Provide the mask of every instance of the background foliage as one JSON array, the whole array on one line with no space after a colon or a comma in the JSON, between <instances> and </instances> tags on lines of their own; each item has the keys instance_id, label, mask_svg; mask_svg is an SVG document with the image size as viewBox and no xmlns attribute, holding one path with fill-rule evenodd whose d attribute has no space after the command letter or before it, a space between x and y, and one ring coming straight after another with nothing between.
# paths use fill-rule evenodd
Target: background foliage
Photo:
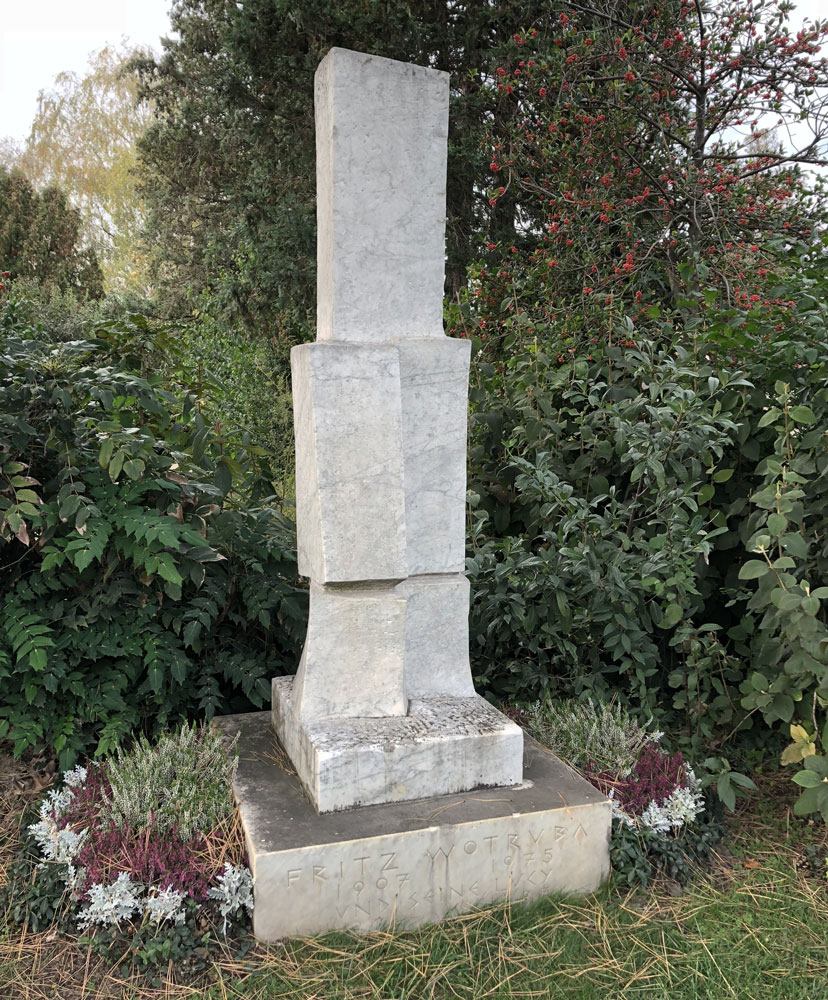
<instances>
[{"instance_id":1,"label":"background foliage","mask_svg":"<svg viewBox=\"0 0 828 1000\"><path fill-rule=\"evenodd\" d=\"M5 301L2 319L4 335L0 357L0 563L3 585L0 607L0 677L4 686L0 733L13 739L16 752L46 743L60 752L62 765L79 753L111 749L137 726L160 727L178 718L266 703L271 675L295 663L305 593L297 587L292 530L262 473L262 450L240 432L207 421L193 396L176 397L157 375L140 375L140 349L159 351L140 319L99 329L103 339L48 344L15 322L14 302Z\"/></svg>"},{"instance_id":2,"label":"background foliage","mask_svg":"<svg viewBox=\"0 0 828 1000\"><path fill-rule=\"evenodd\" d=\"M94 250L82 246L80 235L81 222L79 213L68 202L64 193L56 187L47 187L40 192L35 190L20 170L0 167L0 262L0 283L4 286L19 278L60 293L68 293L76 299L97 298L102 295L102 276Z\"/></svg>"},{"instance_id":3,"label":"background foliage","mask_svg":"<svg viewBox=\"0 0 828 1000\"><path fill-rule=\"evenodd\" d=\"M332 44L432 65L452 73L447 212L446 332L473 340L469 466L473 663L478 687L494 699L527 705L542 697L619 698L699 759L727 798L739 784L725 754L791 736L802 810L828 810L822 786L828 677L825 601L826 337L825 201L818 166L825 155L826 25L792 26L780 0L568 3L357 2L297 5L284 0L176 0L163 56L137 55L127 69L149 124L135 132L153 297L140 316L111 295L101 307L61 305L60 295L98 294L76 276L84 249L69 252L74 278L53 278L49 296L16 278L26 244L15 207L43 199L12 173L0 229L14 289L3 305L5 340L0 397L3 517L3 668L13 695L4 718L19 748L42 739L77 748L103 738L105 747L158 713L193 714L264 697L267 676L293 664L302 629L290 524L267 497L290 495L292 476L287 360L290 344L311 337L314 300L312 72Z\"/></svg>"},{"instance_id":4,"label":"background foliage","mask_svg":"<svg viewBox=\"0 0 828 1000\"><path fill-rule=\"evenodd\" d=\"M38 109L27 141L18 158L18 166L36 189L55 185L68 195L81 217L84 241L96 251L108 294L146 295L149 291L146 260L137 243L143 224L143 209L137 194L137 140L152 119L152 106L136 102L137 82L133 75L124 71L127 61L143 51L126 48L106 47L90 56L89 69L83 78L74 73L60 73L50 88L40 91Z\"/></svg>"}]
</instances>

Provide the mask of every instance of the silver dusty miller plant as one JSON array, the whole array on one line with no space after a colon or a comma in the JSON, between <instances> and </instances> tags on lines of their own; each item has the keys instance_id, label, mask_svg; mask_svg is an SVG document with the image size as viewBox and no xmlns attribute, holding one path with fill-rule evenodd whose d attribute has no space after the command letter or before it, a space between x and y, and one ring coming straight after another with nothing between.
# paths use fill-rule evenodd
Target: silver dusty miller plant
<instances>
[{"instance_id":1,"label":"silver dusty miller plant","mask_svg":"<svg viewBox=\"0 0 828 1000\"><path fill-rule=\"evenodd\" d=\"M703 812L705 805L701 785L691 768L687 767L685 771L685 783L677 788L662 802L651 801L639 818L640 824L662 834L675 831L694 820Z\"/></svg>"},{"instance_id":2,"label":"silver dusty miller plant","mask_svg":"<svg viewBox=\"0 0 828 1000\"><path fill-rule=\"evenodd\" d=\"M82 909L78 916L78 924L82 929L93 923L105 925L116 925L123 920L128 920L135 914L144 910L143 889L141 885L132 882L130 875L122 871L111 885L106 886L96 883L89 890L89 904Z\"/></svg>"},{"instance_id":3,"label":"silver dusty miller plant","mask_svg":"<svg viewBox=\"0 0 828 1000\"><path fill-rule=\"evenodd\" d=\"M250 870L244 866L234 866L226 862L224 871L217 879L217 885L208 890L208 898L218 901L220 905L220 911L224 919L224 931L226 932L228 918L235 918L243 906L251 916L253 912L253 880Z\"/></svg>"},{"instance_id":4,"label":"silver dusty miller plant","mask_svg":"<svg viewBox=\"0 0 828 1000\"><path fill-rule=\"evenodd\" d=\"M186 892L168 886L147 898L145 910L147 917L154 923L160 923L164 921L168 921L174 924L182 924L185 918L185 912L183 906L183 902L186 897Z\"/></svg>"},{"instance_id":5,"label":"silver dusty miller plant","mask_svg":"<svg viewBox=\"0 0 828 1000\"><path fill-rule=\"evenodd\" d=\"M234 743L230 748L224 747L219 730L211 726L198 727L184 724L178 731L161 736L153 747L143 735L130 751L119 751L109 764L110 791L102 816L122 828L137 830L154 828L160 830L176 826L179 837L186 842L196 833L210 830L233 810L231 785L238 762Z\"/></svg>"},{"instance_id":6,"label":"silver dusty miller plant","mask_svg":"<svg viewBox=\"0 0 828 1000\"><path fill-rule=\"evenodd\" d=\"M133 881L129 873L122 871L110 885L94 884L88 892L89 902L78 914L78 924L81 929L91 924L116 925L137 915L144 916L156 925L166 920L174 924L182 924L185 918L183 904L186 894L169 886L146 896L144 886Z\"/></svg>"},{"instance_id":7,"label":"silver dusty miller plant","mask_svg":"<svg viewBox=\"0 0 828 1000\"><path fill-rule=\"evenodd\" d=\"M87 769L79 766L63 774L64 783L61 788L50 790L41 802L39 809L40 820L28 828L46 860L70 865L70 874L75 875L71 863L79 851L87 835L87 830L75 830L68 828L58 829L58 823L67 811L72 801L75 789L81 786L87 779Z\"/></svg>"}]
</instances>

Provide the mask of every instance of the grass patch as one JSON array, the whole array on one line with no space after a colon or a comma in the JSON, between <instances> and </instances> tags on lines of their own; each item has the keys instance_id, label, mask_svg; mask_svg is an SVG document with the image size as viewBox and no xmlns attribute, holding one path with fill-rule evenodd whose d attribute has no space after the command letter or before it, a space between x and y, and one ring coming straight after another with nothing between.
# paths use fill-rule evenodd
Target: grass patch
<instances>
[{"instance_id":1,"label":"grass patch","mask_svg":"<svg viewBox=\"0 0 828 1000\"><path fill-rule=\"evenodd\" d=\"M531 907L500 908L458 918L416 932L362 936L336 935L317 940L287 942L263 958L266 967L243 982L226 977L205 995L213 1000L230 996L255 1000L267 998L326 998L347 1000L539 997L585 998L678 998L714 1000L731 997L771 1000L809 1000L825 995L828 967L825 928L825 890L802 879L785 860L770 854L757 869L734 870L722 886L710 878L676 899L656 892L619 896L608 889L583 901L549 900Z\"/></svg>"},{"instance_id":2,"label":"grass patch","mask_svg":"<svg viewBox=\"0 0 828 1000\"><path fill-rule=\"evenodd\" d=\"M622 893L609 887L584 900L549 899L533 906L496 907L412 932L344 935L256 946L240 960L227 950L203 962L170 963L158 988L114 966L118 956L101 957L78 945L76 937L46 931L32 935L0 923L0 996L9 1000L126 1000L198 997L207 1000L428 1000L535 997L611 1000L820 1000L828 994L828 949L825 920L828 886L819 862L828 852L825 827L792 818L789 804L796 791L784 775L762 781L731 823L733 838L729 850L722 851L712 874L683 890L677 884L661 882L650 890ZM3 786L0 834L0 885L12 857L18 817L27 795L14 791L14 776L27 770L7 758L0 770Z\"/></svg>"}]
</instances>

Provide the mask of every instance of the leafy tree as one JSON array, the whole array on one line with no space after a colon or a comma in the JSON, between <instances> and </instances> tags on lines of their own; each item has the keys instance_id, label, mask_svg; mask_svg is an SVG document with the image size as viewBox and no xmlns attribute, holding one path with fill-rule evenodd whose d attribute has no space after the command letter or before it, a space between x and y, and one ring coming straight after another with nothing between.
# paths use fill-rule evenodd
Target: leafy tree
<instances>
[{"instance_id":1,"label":"leafy tree","mask_svg":"<svg viewBox=\"0 0 828 1000\"><path fill-rule=\"evenodd\" d=\"M81 220L78 212L70 207L63 192L55 187L48 187L40 193L36 192L22 172L16 168L11 171L0 168L0 264L7 279L23 278L83 297L98 298L102 293L101 273L94 251L82 247L80 238Z\"/></svg>"},{"instance_id":2,"label":"leafy tree","mask_svg":"<svg viewBox=\"0 0 828 1000\"><path fill-rule=\"evenodd\" d=\"M476 235L488 224L512 232L515 224L505 211L492 212L482 188L486 162L480 140L493 111L485 90L495 53L511 35L513 23L528 19L549 19L547 2L427 0L345 0L337 3L254 0L241 4L220 0L177 0L170 15L175 36L165 40L163 58L136 60L143 96L155 102L156 119L140 142L144 192L149 208L148 233L161 236L152 266L171 310L180 309L198 292L209 288L225 314L260 332L290 340L306 334L314 303L315 231L313 73L329 47L336 45L449 70L453 76L449 142L447 290L452 297L465 285L467 264L476 256ZM509 116L514 110L504 105L495 113Z\"/></svg>"},{"instance_id":3,"label":"leafy tree","mask_svg":"<svg viewBox=\"0 0 828 1000\"><path fill-rule=\"evenodd\" d=\"M828 685L823 597L824 351L825 208L818 180L801 168L821 162L826 135L820 131L821 97L811 92L828 77L820 49L823 26L788 31L784 5L762 0L756 4L568 5L551 32L519 30L490 90L492 102L516 102L522 113L504 130L492 115L489 198L497 205L504 197L520 229L512 244L492 240L473 273L468 295L450 310L449 329L475 341L470 485L477 499L469 563L475 594L472 616L477 675L491 690L530 700L547 688L576 696L586 690L631 695L698 748L758 723L800 722L814 732ZM813 111L816 140L782 150L756 118L766 105L788 124Z\"/></svg>"},{"instance_id":4,"label":"leafy tree","mask_svg":"<svg viewBox=\"0 0 828 1000\"><path fill-rule=\"evenodd\" d=\"M19 165L35 187L60 186L81 214L85 241L96 249L108 291L143 292L147 290L146 263L138 247L138 235L143 222L143 208L136 189L136 143L152 116L151 105L136 102L137 79L124 68L135 55L149 56L145 49L106 47L92 56L85 77L67 71L57 76L51 89L40 91L38 109Z\"/></svg>"},{"instance_id":5,"label":"leafy tree","mask_svg":"<svg viewBox=\"0 0 828 1000\"><path fill-rule=\"evenodd\" d=\"M735 308L769 300L778 256L768 238L781 233L800 239L812 236L813 219L821 210L821 186L801 171L799 164L819 165L825 155L828 60L818 54L828 26L813 25L793 35L786 23L788 6L778 0L761 0L748 6L734 0L700 3L630 4L595 8L570 3L548 34L532 29L517 34L509 58L500 65L492 104L517 101L522 116L500 128L496 114L490 140L491 201L509 197L522 231L511 247L492 240L481 295L498 304L513 284L531 273L546 292L540 321L554 311L570 330L607 330L619 308L639 320L653 306L680 307L684 320L720 300ZM812 125L812 134L798 146L786 149L773 139L774 130L794 128L799 122ZM704 283L706 299L690 303Z\"/></svg>"},{"instance_id":6,"label":"leafy tree","mask_svg":"<svg viewBox=\"0 0 828 1000\"><path fill-rule=\"evenodd\" d=\"M10 136L0 137L0 167L10 170L19 165L22 154L22 146L18 141Z\"/></svg>"}]
</instances>

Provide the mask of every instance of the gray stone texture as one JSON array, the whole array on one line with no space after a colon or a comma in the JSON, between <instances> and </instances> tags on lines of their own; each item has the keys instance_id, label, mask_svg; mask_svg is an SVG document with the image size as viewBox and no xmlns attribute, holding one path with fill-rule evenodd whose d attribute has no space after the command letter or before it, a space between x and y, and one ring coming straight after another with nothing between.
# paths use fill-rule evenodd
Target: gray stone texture
<instances>
[{"instance_id":1,"label":"gray stone texture","mask_svg":"<svg viewBox=\"0 0 828 1000\"><path fill-rule=\"evenodd\" d=\"M398 580L407 576L404 481L400 392L399 355L395 345L317 343L295 346L291 352L296 452L296 493L299 573L319 583Z\"/></svg>"},{"instance_id":2,"label":"gray stone texture","mask_svg":"<svg viewBox=\"0 0 828 1000\"><path fill-rule=\"evenodd\" d=\"M449 90L447 73L334 47L319 64L315 79L318 252L318 340L389 342L401 337L442 337L446 170Z\"/></svg>"},{"instance_id":3,"label":"gray stone texture","mask_svg":"<svg viewBox=\"0 0 828 1000\"><path fill-rule=\"evenodd\" d=\"M405 688L406 596L395 589L376 585L322 585L311 582L308 631L293 689L297 716L303 721L333 718L402 716L408 711Z\"/></svg>"},{"instance_id":4,"label":"gray stone texture","mask_svg":"<svg viewBox=\"0 0 828 1000\"><path fill-rule=\"evenodd\" d=\"M443 697L469 698L475 694L472 679L469 656L469 631L468 624L470 589L468 579L459 574L412 576L398 585L396 591L406 596L405 651L405 690L408 699L425 699Z\"/></svg>"},{"instance_id":5,"label":"gray stone texture","mask_svg":"<svg viewBox=\"0 0 828 1000\"><path fill-rule=\"evenodd\" d=\"M398 344L400 373L407 552L407 571L409 575L463 572L465 564L466 453L468 377L471 345L469 341L443 337L438 340L400 340Z\"/></svg>"},{"instance_id":6,"label":"gray stone texture","mask_svg":"<svg viewBox=\"0 0 828 1000\"><path fill-rule=\"evenodd\" d=\"M469 586L464 577L467 407L470 342L445 337L442 326L448 74L335 48L319 65L316 78L319 297L317 343L295 347L291 354L295 414L298 571L311 579L308 633L296 679L276 679L273 686L273 724L319 813L493 785L512 786L521 780L522 731L474 693L468 651Z\"/></svg>"},{"instance_id":7,"label":"gray stone texture","mask_svg":"<svg viewBox=\"0 0 828 1000\"><path fill-rule=\"evenodd\" d=\"M588 893L596 889L609 872L610 801L537 744L528 743L524 783L513 789L494 789L319 815L303 793L286 757L274 739L267 712L215 720L230 739L239 732L239 765L234 788L239 803L255 885L254 933L262 940L348 929L365 930L412 927L497 902L533 900L554 892Z\"/></svg>"},{"instance_id":8,"label":"gray stone texture","mask_svg":"<svg viewBox=\"0 0 828 1000\"><path fill-rule=\"evenodd\" d=\"M272 723L296 770L299 779L319 813L323 813L386 802L395 802L481 787L517 785L522 779L523 734L519 728L478 695L411 700L406 715L398 717L343 717L311 719L301 717L291 678L274 678L272 685Z\"/></svg>"}]
</instances>

